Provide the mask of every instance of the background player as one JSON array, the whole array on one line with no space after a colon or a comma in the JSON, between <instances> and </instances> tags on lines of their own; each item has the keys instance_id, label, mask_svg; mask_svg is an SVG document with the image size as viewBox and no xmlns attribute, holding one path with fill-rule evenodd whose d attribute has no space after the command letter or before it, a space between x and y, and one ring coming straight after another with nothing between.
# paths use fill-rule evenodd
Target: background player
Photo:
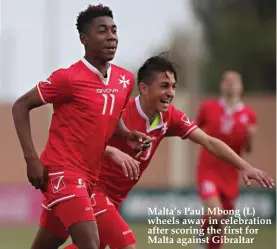
<instances>
[{"instance_id":1,"label":"background player","mask_svg":"<svg viewBox=\"0 0 277 249\"><path fill-rule=\"evenodd\" d=\"M210 135L223 141L227 144L240 156L243 151L250 152L252 149L252 140L256 130L256 115L254 111L243 103L241 97L243 90L243 86L241 77L239 73L232 71L225 71L220 84L221 94L221 98L209 100L203 103L198 114L197 121L197 125ZM234 208L234 204L239 194L239 172L232 164L223 161L211 154L203 147L200 154L197 170L197 179L200 196L203 201L205 206L211 208L217 208L230 210ZM220 248L220 244L214 244L210 242L209 248ZM217 215L212 219L217 219L219 224L224 217ZM205 224L204 229L209 225Z\"/></svg>"},{"instance_id":2,"label":"background player","mask_svg":"<svg viewBox=\"0 0 277 249\"><path fill-rule=\"evenodd\" d=\"M97 181L102 158L106 145L118 125L117 135L128 140L134 149L148 148L150 141L147 136L138 132L128 132L122 121L118 123L122 110L132 91L134 83L134 77L132 73L124 69L108 63L114 58L118 43L117 28L113 20L112 11L107 7L99 5L89 7L80 13L77 19L77 28L79 32L81 41L85 49L85 57L66 69L60 69L52 73L48 79L40 82L37 86L17 100L13 106L13 116L15 125L27 165L27 174L29 180L35 188L43 190L44 197L40 228L32 245L32 249L57 249L65 240L59 235L67 230L80 249L98 249L99 245L98 231L89 196L94 192L95 182ZM47 103L53 103L54 111L46 147L40 159L35 150L31 136L29 114L31 110ZM148 144L141 144L142 139Z\"/></svg>"},{"instance_id":3,"label":"background player","mask_svg":"<svg viewBox=\"0 0 277 249\"><path fill-rule=\"evenodd\" d=\"M115 139L110 140L107 150L110 154L117 154L117 163L124 164L120 158L126 153L140 161L140 172L139 179L147 167L160 142L164 137L177 136L183 139L188 139L203 146L211 153L231 163L240 169L244 180L247 185L250 184L249 179L255 179L263 186L272 187L274 181L265 173L252 167L240 157L222 141L208 135L197 127L185 114L170 104L175 94L177 75L172 64L166 59L162 57L152 57L145 62L138 72L138 87L141 95L129 101L122 116L124 122L129 129L136 129L149 135L152 139L152 144L148 151L137 154L120 141ZM111 249L132 249L136 248L136 241L132 232L129 227L120 215L118 211L121 204L124 200L129 192L139 180L131 179L135 172L131 173L129 178L125 177L122 171L110 157L105 157L99 178L100 187L91 198L92 204L97 221L101 245L101 249L105 248L107 244ZM71 249L76 248L73 244L65 249Z\"/></svg>"}]
</instances>

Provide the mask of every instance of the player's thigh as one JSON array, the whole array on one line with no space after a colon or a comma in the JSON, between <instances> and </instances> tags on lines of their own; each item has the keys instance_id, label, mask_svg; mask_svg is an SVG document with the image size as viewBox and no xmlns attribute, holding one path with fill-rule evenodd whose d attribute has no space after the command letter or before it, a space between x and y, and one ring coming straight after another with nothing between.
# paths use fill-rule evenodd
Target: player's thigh
<instances>
[{"instance_id":1,"label":"player's thigh","mask_svg":"<svg viewBox=\"0 0 277 249\"><path fill-rule=\"evenodd\" d=\"M199 191L200 197L203 202L205 210L205 214L213 219L220 219L222 218L223 206L222 207L221 192L217 182L208 178L200 181L198 184Z\"/></svg>"},{"instance_id":2,"label":"player's thigh","mask_svg":"<svg viewBox=\"0 0 277 249\"><path fill-rule=\"evenodd\" d=\"M90 199L87 195L87 197L83 197L73 198L60 203L54 208L54 212L56 216L60 219L62 223L70 235L74 243L80 249L99 249L99 239L97 226L93 210Z\"/></svg>"},{"instance_id":3,"label":"player's thigh","mask_svg":"<svg viewBox=\"0 0 277 249\"><path fill-rule=\"evenodd\" d=\"M98 227L99 236L100 240L100 249L104 249L106 245L112 249L135 248L136 240L131 230L128 225L118 212L118 208L105 194L98 191L91 198L92 207L93 207Z\"/></svg>"},{"instance_id":4,"label":"player's thigh","mask_svg":"<svg viewBox=\"0 0 277 249\"><path fill-rule=\"evenodd\" d=\"M32 249L36 249L43 248L53 249L57 248L64 243L69 236L69 234L67 233L65 228L59 219L55 216L54 216L53 212L49 210L43 209L41 214L40 221L40 227L37 233L32 245Z\"/></svg>"},{"instance_id":5,"label":"player's thigh","mask_svg":"<svg viewBox=\"0 0 277 249\"><path fill-rule=\"evenodd\" d=\"M51 231L49 230L44 227L40 227L32 244L31 249L58 249L65 241L65 240L59 237Z\"/></svg>"},{"instance_id":6,"label":"player's thigh","mask_svg":"<svg viewBox=\"0 0 277 249\"><path fill-rule=\"evenodd\" d=\"M100 240L102 245L108 245L112 249L121 249L126 248L131 249L135 249L136 240L134 235L132 231L128 225L120 215L118 211L114 208L110 208L110 209L98 215L95 212L98 227L99 235Z\"/></svg>"},{"instance_id":7,"label":"player's thigh","mask_svg":"<svg viewBox=\"0 0 277 249\"><path fill-rule=\"evenodd\" d=\"M96 221L80 221L71 225L68 229L68 231L71 236L73 242L77 247L79 249L99 249L100 242L99 240L97 226Z\"/></svg>"}]
</instances>

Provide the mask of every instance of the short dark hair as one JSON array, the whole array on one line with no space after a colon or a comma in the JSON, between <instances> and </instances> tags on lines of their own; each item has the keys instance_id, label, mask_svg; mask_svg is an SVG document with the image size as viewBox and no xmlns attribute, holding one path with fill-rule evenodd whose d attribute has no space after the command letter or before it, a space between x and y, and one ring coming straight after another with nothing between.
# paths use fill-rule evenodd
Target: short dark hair
<instances>
[{"instance_id":1,"label":"short dark hair","mask_svg":"<svg viewBox=\"0 0 277 249\"><path fill-rule=\"evenodd\" d=\"M167 54L166 57L164 53L157 56L150 57L150 58L146 60L144 64L139 68L137 77L138 83L142 82L146 84L149 84L152 77L153 77L153 73L167 72L168 71L174 74L175 79L177 82L177 73L174 67L174 64L168 59L167 58Z\"/></svg>"},{"instance_id":2,"label":"short dark hair","mask_svg":"<svg viewBox=\"0 0 277 249\"><path fill-rule=\"evenodd\" d=\"M80 12L77 18L77 21L76 26L79 33L79 34L87 32L88 30L89 25L92 20L98 17L107 16L112 18L113 20L113 14L110 8L101 4L97 5L89 5L85 10Z\"/></svg>"}]
</instances>

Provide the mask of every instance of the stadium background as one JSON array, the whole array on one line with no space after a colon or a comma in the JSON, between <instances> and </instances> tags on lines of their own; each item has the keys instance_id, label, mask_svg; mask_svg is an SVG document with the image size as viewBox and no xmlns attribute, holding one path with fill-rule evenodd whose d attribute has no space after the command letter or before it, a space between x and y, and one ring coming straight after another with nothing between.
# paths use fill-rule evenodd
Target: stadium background
<instances>
[{"instance_id":1,"label":"stadium background","mask_svg":"<svg viewBox=\"0 0 277 249\"><path fill-rule=\"evenodd\" d=\"M118 52L114 62L135 72L147 57L168 50L170 58L179 65L180 80L175 104L189 115L193 119L201 101L210 97L216 97L220 76L225 69L234 69L242 73L246 90L244 100L257 111L259 128L252 155L245 157L254 165L269 172L276 179L276 58L276 44L275 1L240 0L175 0L173 4L170 0L152 1L143 0L139 1L101 1L112 8L119 31L120 42ZM74 24L77 13L89 4L97 4L97 1L49 0L28 0L24 1L8 0L0 0L0 124L0 153L1 163L0 186L0 248L11 249L28 249L35 233L40 212L40 194L27 183L25 165L13 125L11 114L11 106L14 100L36 84L38 80L46 78L50 72L59 67L65 67L82 57L83 53ZM139 248L149 249L162 248L178 249L181 245L159 245L147 244L147 207L159 205L191 206L196 208L200 204L195 191L194 172L198 148L190 143L175 139L168 139L162 143L149 168L122 208L122 213L129 222L138 239ZM259 189L255 183L252 189L243 189L238 204L238 208L246 206L254 207L259 217L272 219L273 226L261 226L254 245L239 245L239 248L276 248L276 192ZM51 107L47 106L33 111L31 115L33 136L37 150L40 154L46 142L51 115ZM238 245L226 245L226 249L238 248Z\"/></svg>"}]
</instances>

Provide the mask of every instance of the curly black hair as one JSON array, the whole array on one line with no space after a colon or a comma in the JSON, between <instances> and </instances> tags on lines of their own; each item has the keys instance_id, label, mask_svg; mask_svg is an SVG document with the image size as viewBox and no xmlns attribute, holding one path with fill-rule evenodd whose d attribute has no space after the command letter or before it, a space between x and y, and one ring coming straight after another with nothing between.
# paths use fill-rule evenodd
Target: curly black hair
<instances>
[{"instance_id":1,"label":"curly black hair","mask_svg":"<svg viewBox=\"0 0 277 249\"><path fill-rule=\"evenodd\" d=\"M150 57L150 58L146 60L144 64L139 68L137 77L138 83L143 82L147 84L149 84L152 77L153 77L153 73L165 72L169 72L173 73L176 81L177 81L177 73L174 67L174 63L173 63L167 58L169 53L165 52L157 56Z\"/></svg>"},{"instance_id":2,"label":"curly black hair","mask_svg":"<svg viewBox=\"0 0 277 249\"><path fill-rule=\"evenodd\" d=\"M108 7L101 4L97 5L89 5L85 10L80 12L77 18L77 21L76 26L79 33L79 34L84 33L86 33L88 30L90 22L95 18L99 17L106 16L113 18L113 14L111 9Z\"/></svg>"}]
</instances>

